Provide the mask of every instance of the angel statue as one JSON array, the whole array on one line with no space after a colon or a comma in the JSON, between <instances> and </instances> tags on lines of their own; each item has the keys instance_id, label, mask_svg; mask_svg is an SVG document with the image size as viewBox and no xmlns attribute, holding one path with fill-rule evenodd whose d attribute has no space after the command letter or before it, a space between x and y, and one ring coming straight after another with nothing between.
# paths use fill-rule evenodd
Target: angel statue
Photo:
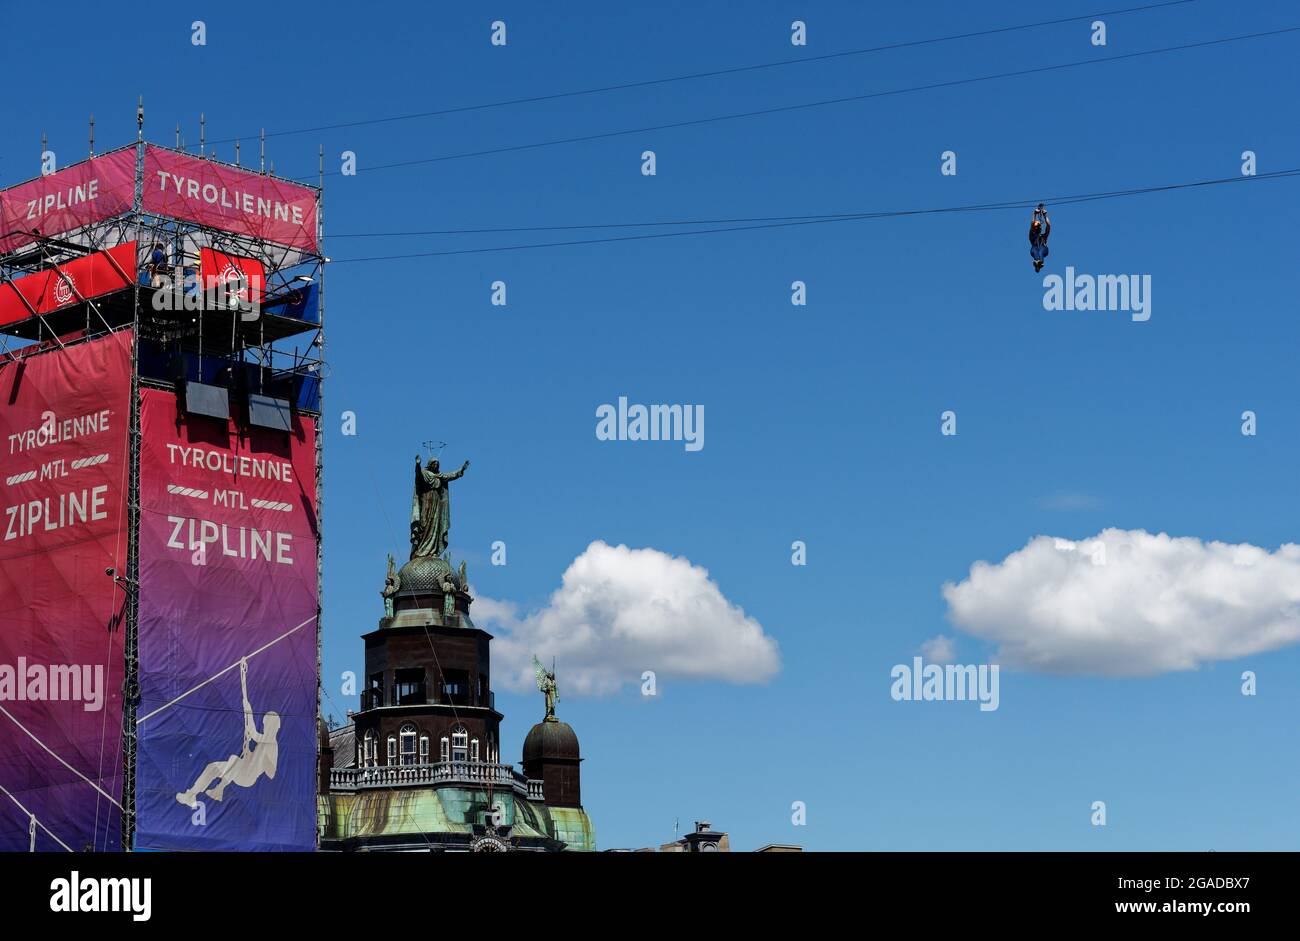
<instances>
[{"instance_id":1,"label":"angel statue","mask_svg":"<svg viewBox=\"0 0 1300 941\"><path fill-rule=\"evenodd\" d=\"M556 721L555 710L555 704L559 701L557 684L554 669L548 671L534 654L533 661L537 686L539 690L545 695L546 703L545 721Z\"/></svg>"},{"instance_id":2,"label":"angel statue","mask_svg":"<svg viewBox=\"0 0 1300 941\"><path fill-rule=\"evenodd\" d=\"M455 612L456 590L449 574L443 576L439 586L444 593L443 614L445 619L450 620L453 616Z\"/></svg>"},{"instance_id":3,"label":"angel statue","mask_svg":"<svg viewBox=\"0 0 1300 941\"><path fill-rule=\"evenodd\" d=\"M394 615L394 604L393 597L399 589L400 584L393 556L389 553L387 573L384 587L381 591L385 609L385 616L391 619Z\"/></svg>"}]
</instances>

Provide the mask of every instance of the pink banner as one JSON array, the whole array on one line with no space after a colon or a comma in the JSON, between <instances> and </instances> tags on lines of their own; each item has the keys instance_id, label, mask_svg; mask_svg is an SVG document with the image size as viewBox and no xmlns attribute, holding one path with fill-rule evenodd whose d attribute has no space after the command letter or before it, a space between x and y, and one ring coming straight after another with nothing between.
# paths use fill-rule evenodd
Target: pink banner
<instances>
[{"instance_id":1,"label":"pink banner","mask_svg":"<svg viewBox=\"0 0 1300 941\"><path fill-rule=\"evenodd\" d=\"M295 415L290 433L186 414L171 391L141 390L139 680L136 850L310 850L314 848L317 732L317 547L315 426L311 420Z\"/></svg>"},{"instance_id":2,"label":"pink banner","mask_svg":"<svg viewBox=\"0 0 1300 941\"><path fill-rule=\"evenodd\" d=\"M120 847L121 757L124 611L127 596L106 573L125 574L128 540L127 514L132 338L126 330L103 339L0 362L0 666L0 852L25 851L34 843L38 851L114 850Z\"/></svg>"},{"instance_id":3,"label":"pink banner","mask_svg":"<svg viewBox=\"0 0 1300 941\"><path fill-rule=\"evenodd\" d=\"M56 236L131 210L134 193L136 153L133 147L70 166L51 174L0 192L0 253L33 242L33 233L48 237Z\"/></svg>"},{"instance_id":4,"label":"pink banner","mask_svg":"<svg viewBox=\"0 0 1300 941\"><path fill-rule=\"evenodd\" d=\"M148 212L211 226L311 252L317 251L317 192L308 187L167 150L153 145L146 145L144 164L143 209Z\"/></svg>"}]
</instances>

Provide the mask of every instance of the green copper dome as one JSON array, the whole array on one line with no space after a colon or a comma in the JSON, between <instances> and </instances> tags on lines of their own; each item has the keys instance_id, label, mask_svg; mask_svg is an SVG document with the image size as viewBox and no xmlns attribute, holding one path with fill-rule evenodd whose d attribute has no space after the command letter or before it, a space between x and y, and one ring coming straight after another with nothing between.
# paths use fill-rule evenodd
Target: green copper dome
<instances>
[{"instance_id":1,"label":"green copper dome","mask_svg":"<svg viewBox=\"0 0 1300 941\"><path fill-rule=\"evenodd\" d=\"M459 590L465 590L458 575L444 559L437 557L418 557L407 562L399 571L399 595L411 593L427 594L442 591L442 583L446 578Z\"/></svg>"}]
</instances>

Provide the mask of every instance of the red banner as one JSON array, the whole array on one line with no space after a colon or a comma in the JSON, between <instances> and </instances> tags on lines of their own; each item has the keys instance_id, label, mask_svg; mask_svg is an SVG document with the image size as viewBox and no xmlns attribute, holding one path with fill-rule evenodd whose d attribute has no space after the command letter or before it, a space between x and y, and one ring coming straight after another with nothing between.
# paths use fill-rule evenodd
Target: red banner
<instances>
[{"instance_id":1,"label":"red banner","mask_svg":"<svg viewBox=\"0 0 1300 941\"><path fill-rule=\"evenodd\" d=\"M106 570L125 575L128 535L126 517L132 334L125 330L106 338L0 363L0 599L0 795L0 851L27 851L35 828L35 849L49 851L119 848L124 611L126 596Z\"/></svg>"},{"instance_id":2,"label":"red banner","mask_svg":"<svg viewBox=\"0 0 1300 941\"><path fill-rule=\"evenodd\" d=\"M34 274L15 279L12 284L0 283L0 326L18 322L33 316L32 310L44 314L79 302L80 298L91 298L132 285L136 263L136 242L131 241L104 252L95 253Z\"/></svg>"},{"instance_id":3,"label":"red banner","mask_svg":"<svg viewBox=\"0 0 1300 941\"><path fill-rule=\"evenodd\" d=\"M144 162L143 207L147 212L198 223L312 252L317 251L317 192L308 187L146 144Z\"/></svg>"},{"instance_id":4,"label":"red banner","mask_svg":"<svg viewBox=\"0 0 1300 941\"><path fill-rule=\"evenodd\" d=\"M230 255L208 248L201 248L200 253L200 263L201 283L204 292L215 286L223 286L229 282L242 279L247 287L240 291L240 300L246 303L260 304L264 298L265 270L261 262L252 258Z\"/></svg>"},{"instance_id":5,"label":"red banner","mask_svg":"<svg viewBox=\"0 0 1300 941\"><path fill-rule=\"evenodd\" d=\"M0 192L0 253L33 242L33 231L50 238L128 211L132 208L136 172L136 152L133 147L90 159L43 177Z\"/></svg>"}]
</instances>

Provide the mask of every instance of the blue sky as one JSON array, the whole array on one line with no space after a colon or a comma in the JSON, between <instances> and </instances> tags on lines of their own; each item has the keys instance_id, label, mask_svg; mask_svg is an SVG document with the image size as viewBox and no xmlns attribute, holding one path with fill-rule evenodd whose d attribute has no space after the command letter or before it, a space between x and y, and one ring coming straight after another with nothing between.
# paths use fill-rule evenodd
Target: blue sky
<instances>
[{"instance_id":1,"label":"blue sky","mask_svg":"<svg viewBox=\"0 0 1300 941\"><path fill-rule=\"evenodd\" d=\"M815 849L1292 849L1298 841L1295 646L1141 678L1003 671L1000 708L891 700L889 671L938 633L954 637L961 662L986 663L994 646L953 627L941 590L980 560L998 562L1039 534L1081 540L1112 527L1275 548L1294 539L1296 182L1286 179L1064 206L1054 212L1048 271L1151 274L1154 308L1144 324L1117 312L1048 311L1028 258L1024 210L905 218L597 245L335 265L327 276L325 681L339 707L338 674L361 666L361 633L375 628L386 553L404 554L412 457L425 439L445 440L444 465L474 464L453 490L452 554L467 559L477 594L536 611L594 539L687 557L780 646L781 670L765 684L660 676L657 697L640 696L638 675L609 697L564 695L559 711L583 741L583 795L602 847L656 845L700 818L730 832L737 848L789 841ZM1292 4L1200 1L1158 11L1107 17L1107 47L1092 47L1086 22L680 83L438 117L271 138L278 173L312 175L323 142L330 170L352 149L361 173L326 178L326 250L335 259L567 240L567 232L358 239L347 233L838 213L1019 200L1235 176L1243 149L1257 152L1260 173L1300 166L1300 131L1280 105L1295 98L1298 34L755 118L380 171L369 166L854 95L1300 25ZM178 120L192 146L204 111L210 140L242 136L246 163L257 134L635 81L1086 14L1109 4L815 3L566 4L563 16L524 3L267 5L234 1L121 12L73 2L57 29L35 5L2 4L10 75L27 77L27 103L0 126L0 182L35 176L42 130L64 165L84 155L86 116L94 112L99 150L132 139L136 95L144 94L149 136L168 144ZM635 402L704 404L707 446L596 441L594 409L623 395ZM541 713L540 695L508 693L497 680L507 761ZM793 19L808 22L807 49L789 45ZM1259 696L1239 694L1243 669L1258 672ZM208 46L190 45L191 20L207 22ZM508 565L487 564L494 539L508 544ZM508 46L489 44L490 22L506 21ZM939 414L957 412L958 435L940 436ZM957 176L939 175L942 151L958 153ZM790 565L791 541L807 542L808 565ZM807 307L789 304L794 279L808 284ZM1094 800L1107 802L1108 826L1089 825ZM341 411L357 413L358 435L340 435ZM1244 409L1258 414L1257 436L1239 433ZM508 306L489 304L495 280L507 282ZM807 826L791 825L791 802L806 802ZM645 149L657 152L657 176L640 174Z\"/></svg>"}]
</instances>

